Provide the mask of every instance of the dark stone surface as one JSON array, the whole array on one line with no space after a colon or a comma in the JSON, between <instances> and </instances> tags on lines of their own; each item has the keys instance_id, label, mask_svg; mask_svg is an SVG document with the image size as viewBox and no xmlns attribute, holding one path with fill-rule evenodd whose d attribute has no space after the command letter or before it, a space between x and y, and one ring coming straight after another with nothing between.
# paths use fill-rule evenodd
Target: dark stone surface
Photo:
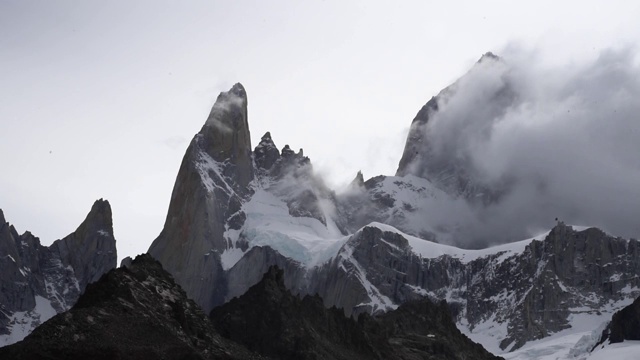
<instances>
[{"instance_id":1,"label":"dark stone surface","mask_svg":"<svg viewBox=\"0 0 640 360\"><path fill-rule=\"evenodd\" d=\"M271 169L272 167L280 157L280 153L272 140L270 132L266 132L262 137L260 142L254 150L254 158L257 168L267 171Z\"/></svg>"},{"instance_id":2,"label":"dark stone surface","mask_svg":"<svg viewBox=\"0 0 640 360\"><path fill-rule=\"evenodd\" d=\"M70 311L57 315L39 327L23 341L0 349L0 359L11 359L256 359L262 358L221 337L216 333L207 317L195 303L187 298L185 292L176 284L171 276L150 255L139 255L129 266L113 270L103 276L98 282L90 284L85 292Z\"/></svg>"},{"instance_id":3,"label":"dark stone surface","mask_svg":"<svg viewBox=\"0 0 640 360\"><path fill-rule=\"evenodd\" d=\"M261 281L243 295L213 310L210 316L221 335L238 342L257 352L280 359L498 359L460 333L453 322L446 304L435 305L426 299L405 304L396 310L379 317L363 315L357 320L345 317L342 311L335 308L325 308L322 299L317 296L306 296L301 299L291 294L285 287L283 271L272 266Z\"/></svg>"},{"instance_id":4,"label":"dark stone surface","mask_svg":"<svg viewBox=\"0 0 640 360\"><path fill-rule=\"evenodd\" d=\"M640 296L630 305L615 313L613 316L611 321L603 332L601 338L596 346L597 346L607 341L612 344L622 342L626 340L640 340Z\"/></svg>"}]
</instances>

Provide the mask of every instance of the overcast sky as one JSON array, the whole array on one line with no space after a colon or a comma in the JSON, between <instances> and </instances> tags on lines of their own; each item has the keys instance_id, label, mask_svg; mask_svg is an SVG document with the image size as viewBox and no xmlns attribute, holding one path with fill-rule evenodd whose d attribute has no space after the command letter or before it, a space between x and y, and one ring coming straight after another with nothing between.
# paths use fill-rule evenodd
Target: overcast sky
<instances>
[{"instance_id":1,"label":"overcast sky","mask_svg":"<svg viewBox=\"0 0 640 360\"><path fill-rule=\"evenodd\" d=\"M196 2L130 1L25 1L0 0L0 207L19 232L30 230L46 245L74 231L97 198L107 198L112 205L119 258L145 252L163 225L174 181L187 144L203 124L218 93L241 81L249 97L249 123L254 147L265 132L270 130L277 147L304 148L305 154L334 187L342 186L362 170L366 178L379 174L394 175L411 121L425 101L465 73L484 52L530 54L538 64L565 66L590 62L609 49L629 49L635 56L640 35L640 5L632 1L484 1L404 1L400 2L344 1L218 1Z\"/></svg>"}]
</instances>

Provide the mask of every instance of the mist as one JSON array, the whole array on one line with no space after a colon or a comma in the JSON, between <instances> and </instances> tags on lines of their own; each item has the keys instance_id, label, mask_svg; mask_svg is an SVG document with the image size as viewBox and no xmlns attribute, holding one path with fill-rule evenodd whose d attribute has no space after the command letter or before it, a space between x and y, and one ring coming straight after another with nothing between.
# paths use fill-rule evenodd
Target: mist
<instances>
[{"instance_id":1,"label":"mist","mask_svg":"<svg viewBox=\"0 0 640 360\"><path fill-rule=\"evenodd\" d=\"M466 174L484 187L501 195L494 201L481 204L469 200L472 218L454 219L450 221L464 221L455 241L458 245L473 247L514 240L553 227L556 218L568 224L596 226L614 235L637 238L640 234L640 107L640 70L637 53L629 48L605 51L592 61L558 66L542 64L534 52L506 51L500 59L479 62L455 84L438 96L438 110L430 114L429 121L419 129L428 145L413 166L413 173L429 179L429 172L417 174L427 162L446 164L464 164Z\"/></svg>"}]
</instances>

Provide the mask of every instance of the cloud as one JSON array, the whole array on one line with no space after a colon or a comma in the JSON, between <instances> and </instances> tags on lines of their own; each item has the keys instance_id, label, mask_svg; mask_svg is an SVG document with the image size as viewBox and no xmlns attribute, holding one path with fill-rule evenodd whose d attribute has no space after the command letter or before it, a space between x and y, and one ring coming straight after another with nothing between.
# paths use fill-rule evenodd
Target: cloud
<instances>
[{"instance_id":1,"label":"cloud","mask_svg":"<svg viewBox=\"0 0 640 360\"><path fill-rule=\"evenodd\" d=\"M185 146L186 148L185 144L188 144L188 140L185 137L181 136L171 136L162 140L162 143L169 148L173 150L182 150Z\"/></svg>"},{"instance_id":2,"label":"cloud","mask_svg":"<svg viewBox=\"0 0 640 360\"><path fill-rule=\"evenodd\" d=\"M482 61L439 98L438 109L421 130L430 148L418 161L445 164L463 164L467 175L486 188L500 192L501 196L490 204L471 205L477 219L464 226L464 231L458 236L459 242L468 245L476 241L487 243L503 241L551 226L556 216L567 223L598 226L614 234L627 237L640 237L640 154L640 69L637 55L631 48L603 51L598 58L590 62L556 67L541 65L535 54L514 50L498 61ZM416 163L414 167L424 167L425 163Z\"/></svg>"}]
</instances>

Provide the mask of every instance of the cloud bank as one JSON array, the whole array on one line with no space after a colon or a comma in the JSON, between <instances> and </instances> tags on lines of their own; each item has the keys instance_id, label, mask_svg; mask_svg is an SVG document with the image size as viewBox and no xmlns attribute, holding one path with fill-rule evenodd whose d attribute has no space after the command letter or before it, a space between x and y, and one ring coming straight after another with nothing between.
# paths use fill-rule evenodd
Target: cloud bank
<instances>
[{"instance_id":1,"label":"cloud bank","mask_svg":"<svg viewBox=\"0 0 640 360\"><path fill-rule=\"evenodd\" d=\"M630 49L606 51L589 63L560 66L546 66L537 61L535 54L519 52L509 53L499 60L481 61L447 91L438 96L438 109L420 130L429 146L420 161L464 164L466 173L475 181L503 194L490 204L470 204L475 217L457 237L459 243L467 246L507 241L551 227L556 217L570 224L598 226L613 234L626 237L640 237L640 108L640 69L636 52Z\"/></svg>"}]
</instances>

